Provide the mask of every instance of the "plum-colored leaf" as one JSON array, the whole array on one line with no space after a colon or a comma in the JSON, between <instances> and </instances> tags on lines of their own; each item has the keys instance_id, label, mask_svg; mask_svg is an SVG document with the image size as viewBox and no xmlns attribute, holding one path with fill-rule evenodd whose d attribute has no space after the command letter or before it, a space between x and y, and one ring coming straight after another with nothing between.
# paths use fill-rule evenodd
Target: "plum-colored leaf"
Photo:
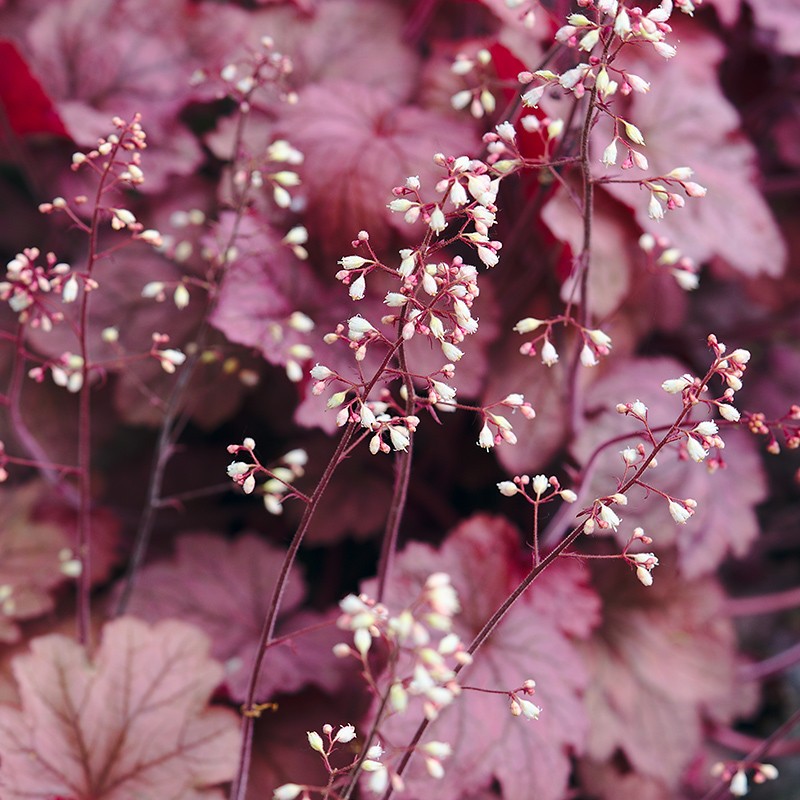
<instances>
[{"instance_id":1,"label":"plum-colored leaf","mask_svg":"<svg viewBox=\"0 0 800 800\"><path fill-rule=\"evenodd\" d=\"M407 797L435 796L441 800L455 800L468 791L487 786L495 777L507 798L535 797L541 800L556 800L564 794L570 771L569 753L583 751L587 722L581 701L587 676L573 639L586 638L597 619L597 597L587 583L585 570L573 561L551 566L518 601L460 677L466 685L501 691L517 689L527 677L536 680L536 703L543 708L539 721L527 722L510 714L506 698L467 690L430 726L428 738L449 742L453 746L452 769L442 782L430 779L419 760L412 760L407 775ZM448 572L463 609L455 619L454 630L468 643L524 575L530 563L517 530L501 518L476 516L454 529L439 550L413 542L398 556L384 600L395 613L413 602L428 575L434 572ZM380 730L393 743L407 742L421 719L410 710L389 718ZM370 594L371 583L363 588Z\"/></svg>"},{"instance_id":2,"label":"plum-colored leaf","mask_svg":"<svg viewBox=\"0 0 800 800\"><path fill-rule=\"evenodd\" d=\"M629 503L619 512L624 521L617 534L620 542L626 542L635 526L642 526L647 534L653 537L655 551L668 547L677 547L680 570L685 577L692 578L711 572L730 554L740 557L745 555L759 531L754 507L766 496L766 486L762 467L752 438L738 431L723 428L721 435L726 444L723 454L727 467L711 474L706 467L691 460L680 460L676 446L667 448L658 455L658 466L646 476L647 482L677 499L694 498L698 504L695 514L680 529L670 516L666 501L656 496L645 497L641 489L629 492ZM680 401L660 388L664 379L681 376L687 369L677 361L663 359L629 359L615 362L587 391L586 421L573 445L573 452L579 464L585 464L596 449L615 437L631 433L630 442L618 442L604 449L592 464L587 483L580 490L579 505L614 492L623 467L620 449L637 444L641 426L616 412L617 404L640 399L648 408L648 418L651 428L672 424L681 410ZM701 414L696 421L709 417Z\"/></svg>"},{"instance_id":3,"label":"plum-colored leaf","mask_svg":"<svg viewBox=\"0 0 800 800\"><path fill-rule=\"evenodd\" d=\"M724 51L719 39L695 25L688 25L675 21L675 37L680 41L678 55L668 62L646 48L638 49L624 67L651 82L652 90L645 95L634 93L627 115L643 133L647 146L641 149L649 160L649 169L642 177L665 174L676 167L688 166L695 170L695 180L709 189L706 198L686 200L686 207L669 212L659 224L647 217L648 195L633 184L606 184L607 191L633 208L636 219L643 229L668 237L685 254L701 263L717 255L742 274L779 276L785 267L786 247L771 212L755 185L755 150L740 131L738 113L722 94L716 76ZM595 148L599 154L610 140L607 126L600 124L595 129ZM597 161L597 177L610 173ZM622 175L626 181L636 177L634 169Z\"/></svg>"},{"instance_id":4,"label":"plum-colored leaf","mask_svg":"<svg viewBox=\"0 0 800 800\"><path fill-rule=\"evenodd\" d=\"M374 246L380 247L386 243L392 228L399 229L407 236L410 228L399 215L394 215L387 209L392 187L402 184L409 175L420 176L423 196L431 196L434 185L442 176L442 170L433 164L433 155L441 151L448 155L475 154L478 143L470 124L413 106L400 106L390 92L351 81L342 80L305 87L298 103L285 109L277 128L306 156L300 171L308 201L307 215L308 227L327 253L339 257L359 230L368 230Z\"/></svg>"},{"instance_id":5,"label":"plum-colored leaf","mask_svg":"<svg viewBox=\"0 0 800 800\"><path fill-rule=\"evenodd\" d=\"M714 8L720 20L724 25L729 27L733 25L739 18L742 4L741 0L710 0L709 5Z\"/></svg>"},{"instance_id":6,"label":"plum-colored leaf","mask_svg":"<svg viewBox=\"0 0 800 800\"><path fill-rule=\"evenodd\" d=\"M34 520L36 506L42 496L43 486L34 482L18 488L5 488L0 491L0 607L0 642L16 642L20 637L20 630L16 621L37 617L52 609L54 604L49 591L65 580L60 553L69 551L70 540L61 526L51 522Z\"/></svg>"},{"instance_id":7,"label":"plum-colored leaf","mask_svg":"<svg viewBox=\"0 0 800 800\"><path fill-rule=\"evenodd\" d=\"M230 542L213 534L196 533L182 536L177 540L175 557L172 562L153 564L143 569L129 608L132 613L150 621L173 617L195 624L212 639L212 655L225 663L225 681L231 696L238 700L245 700L251 666L256 652L260 633L285 554L250 533ZM348 665L331 655L331 647L342 638L330 617L298 610L304 594L302 578L293 572L284 595L276 635L287 639L269 650L258 686L258 698L267 699L279 691L291 693L311 683L331 691L338 688ZM291 637L287 634L317 625L319 630Z\"/></svg>"},{"instance_id":8,"label":"plum-colored leaf","mask_svg":"<svg viewBox=\"0 0 800 800\"><path fill-rule=\"evenodd\" d=\"M0 106L13 133L20 136L46 133L65 137L67 132L50 99L44 91L38 79L34 76L14 43L7 41L0 41ZM6 137L0 132L0 142Z\"/></svg>"},{"instance_id":9,"label":"plum-colored leaf","mask_svg":"<svg viewBox=\"0 0 800 800\"><path fill-rule=\"evenodd\" d=\"M719 709L731 695L740 691L736 671L735 631L723 608L724 595L714 578L686 581L679 578L669 560L659 567L653 587L641 587L627 567L598 570L598 587L603 598L603 622L583 647L591 675L585 701L591 723L586 754L596 762L606 762L620 749L634 770L674 788L701 742L704 718L729 723L730 717L719 719Z\"/></svg>"},{"instance_id":10,"label":"plum-colored leaf","mask_svg":"<svg viewBox=\"0 0 800 800\"><path fill-rule=\"evenodd\" d=\"M222 675L221 666L209 658L207 638L193 627L173 620L152 626L125 616L105 626L102 643L91 659L81 645L62 635L49 635L31 641L31 653L14 659L14 669L22 700L22 708L0 707L0 750L4 755L0 771L4 799L61 797L79 800L122 800L140 797L186 800L223 797L209 788L234 777L239 740L235 715L224 709L205 708Z\"/></svg>"}]
</instances>

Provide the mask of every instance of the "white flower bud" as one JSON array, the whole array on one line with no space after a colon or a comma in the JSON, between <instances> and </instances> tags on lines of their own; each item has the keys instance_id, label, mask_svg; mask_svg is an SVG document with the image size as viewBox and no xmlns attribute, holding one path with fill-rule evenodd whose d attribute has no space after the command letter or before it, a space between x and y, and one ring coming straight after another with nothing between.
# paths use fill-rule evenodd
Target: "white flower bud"
<instances>
[{"instance_id":1,"label":"white flower bud","mask_svg":"<svg viewBox=\"0 0 800 800\"><path fill-rule=\"evenodd\" d=\"M669 508L669 512L675 522L679 524L685 524L694 512L682 504L673 501L669 501L668 508Z\"/></svg>"},{"instance_id":2,"label":"white flower bud","mask_svg":"<svg viewBox=\"0 0 800 800\"><path fill-rule=\"evenodd\" d=\"M538 474L533 478L532 485L534 492L538 498L548 489L550 485L546 476L542 474Z\"/></svg>"},{"instance_id":3,"label":"white flower bud","mask_svg":"<svg viewBox=\"0 0 800 800\"><path fill-rule=\"evenodd\" d=\"M303 786L292 783L288 783L278 786L273 793L273 800L295 800L303 790Z\"/></svg>"},{"instance_id":4,"label":"white flower bud","mask_svg":"<svg viewBox=\"0 0 800 800\"><path fill-rule=\"evenodd\" d=\"M356 738L356 734L355 727L350 724L341 726L339 730L334 737L334 741L337 741L341 743L348 743Z\"/></svg>"},{"instance_id":5,"label":"white flower bud","mask_svg":"<svg viewBox=\"0 0 800 800\"><path fill-rule=\"evenodd\" d=\"M478 446L488 451L490 449L494 446L494 436L489 428L488 423L484 423L479 435Z\"/></svg>"},{"instance_id":6,"label":"white flower bud","mask_svg":"<svg viewBox=\"0 0 800 800\"><path fill-rule=\"evenodd\" d=\"M720 415L726 420L730 422L738 422L740 418L740 413L734 406L727 404L720 404L718 408Z\"/></svg>"},{"instance_id":7,"label":"white flower bud","mask_svg":"<svg viewBox=\"0 0 800 800\"><path fill-rule=\"evenodd\" d=\"M363 274L350 284L349 293L350 298L355 301L363 299L365 293L366 285L365 277Z\"/></svg>"},{"instance_id":8,"label":"white flower bud","mask_svg":"<svg viewBox=\"0 0 800 800\"><path fill-rule=\"evenodd\" d=\"M549 339L546 338L541 351L542 363L549 367L558 362L559 356L554 346Z\"/></svg>"},{"instance_id":9,"label":"white flower bud","mask_svg":"<svg viewBox=\"0 0 800 800\"><path fill-rule=\"evenodd\" d=\"M653 582L653 578L651 572L644 566L638 566L636 569L636 575L638 579L643 585L647 587L651 586Z\"/></svg>"},{"instance_id":10,"label":"white flower bud","mask_svg":"<svg viewBox=\"0 0 800 800\"><path fill-rule=\"evenodd\" d=\"M687 450L690 456L694 461L699 462L703 461L708 456L708 452L698 440L690 436L687 441Z\"/></svg>"},{"instance_id":11,"label":"white flower bud","mask_svg":"<svg viewBox=\"0 0 800 800\"><path fill-rule=\"evenodd\" d=\"M446 220L444 214L438 204L434 209L430 216L429 225L430 229L435 233L441 233L447 226Z\"/></svg>"}]
</instances>

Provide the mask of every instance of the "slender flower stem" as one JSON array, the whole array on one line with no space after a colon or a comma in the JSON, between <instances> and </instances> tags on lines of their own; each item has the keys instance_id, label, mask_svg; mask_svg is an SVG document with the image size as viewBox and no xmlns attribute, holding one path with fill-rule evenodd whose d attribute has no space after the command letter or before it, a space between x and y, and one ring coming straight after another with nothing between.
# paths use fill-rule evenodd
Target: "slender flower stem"
<instances>
[{"instance_id":1,"label":"slender flower stem","mask_svg":"<svg viewBox=\"0 0 800 800\"><path fill-rule=\"evenodd\" d=\"M414 436L409 437L407 450L396 453L395 478L392 498L383 538L378 568L378 584L375 598L380 602L383 598L391 568L393 557L396 550L400 525L406 505L412 465ZM406 403L405 412L407 416L414 412L415 395L413 383L409 375L406 361L404 343L397 348L399 366L404 378L404 385L406 392ZM402 331L406 313L403 313L398 323L398 331Z\"/></svg>"},{"instance_id":2,"label":"slender flower stem","mask_svg":"<svg viewBox=\"0 0 800 800\"><path fill-rule=\"evenodd\" d=\"M492 615L469 645L467 651L471 656L486 642L508 612L540 574L552 564L576 541L583 531L585 520L571 530L542 560L539 564L533 567L509 596ZM677 418L663 438L658 442L633 475L616 491L623 495L637 482L660 451L671 441L671 437L691 411L693 405L686 403ZM398 765L397 774L402 775L424 733L431 723L426 718L418 727L406 751ZM718 362L715 358L714 363L702 380L698 392L706 385L713 375ZM389 800L393 792L393 787L389 786L381 800ZM459 664L454 671L458 675L465 665Z\"/></svg>"},{"instance_id":3,"label":"slender flower stem","mask_svg":"<svg viewBox=\"0 0 800 800\"><path fill-rule=\"evenodd\" d=\"M79 642L91 653L91 572L92 568L91 537L91 394L90 375L92 366L89 361L88 337L89 303L90 292L85 284L80 300L78 319L78 334L82 379L79 395L77 438L79 497L78 522L78 554L81 564L81 571L78 580L77 621ZM99 259L98 241L101 217L103 196L107 188L106 183L111 175L121 145L118 141L112 148L101 170L94 200L92 215L88 230L89 240L86 273L88 279L92 279L96 264Z\"/></svg>"},{"instance_id":4,"label":"slender flower stem","mask_svg":"<svg viewBox=\"0 0 800 800\"><path fill-rule=\"evenodd\" d=\"M244 705L245 711L242 721L242 745L238 773L232 787L230 796L231 800L244 800L246 793L249 769L252 752L252 740L254 716L247 711L253 708L261 668L266 651L272 640L284 592L288 582L288 576L296 558L297 553L318 507L320 501L339 463L350 439L356 431L357 423L351 421L345 429L304 511L303 515L285 556L262 628L251 673Z\"/></svg>"}]
</instances>

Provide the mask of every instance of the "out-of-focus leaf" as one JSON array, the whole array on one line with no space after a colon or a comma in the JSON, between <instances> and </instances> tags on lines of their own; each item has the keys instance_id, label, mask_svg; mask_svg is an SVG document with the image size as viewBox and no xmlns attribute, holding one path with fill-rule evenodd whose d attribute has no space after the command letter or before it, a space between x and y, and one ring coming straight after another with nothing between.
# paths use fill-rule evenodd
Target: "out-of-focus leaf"
<instances>
[{"instance_id":1,"label":"out-of-focus leaf","mask_svg":"<svg viewBox=\"0 0 800 800\"><path fill-rule=\"evenodd\" d=\"M63 528L54 522L33 520L36 506L41 498L43 487L36 482L19 488L3 488L0 492L0 619L0 642L16 642L20 637L20 630L16 621L37 617L52 609L54 605L50 591L65 580L59 555L69 550L71 542Z\"/></svg>"},{"instance_id":2,"label":"out-of-focus leaf","mask_svg":"<svg viewBox=\"0 0 800 800\"><path fill-rule=\"evenodd\" d=\"M609 762L620 749L635 772L655 780L673 791L701 742L703 719L730 722L730 704L727 718L719 719L718 710L737 691L735 632L723 609L724 596L718 583L711 578L689 581L680 579L669 561L656 569L652 587L641 587L628 567L609 568L607 564L597 571L597 583L603 597L603 623L583 645L591 675L585 701L591 723L586 755L597 762Z\"/></svg>"}]
</instances>

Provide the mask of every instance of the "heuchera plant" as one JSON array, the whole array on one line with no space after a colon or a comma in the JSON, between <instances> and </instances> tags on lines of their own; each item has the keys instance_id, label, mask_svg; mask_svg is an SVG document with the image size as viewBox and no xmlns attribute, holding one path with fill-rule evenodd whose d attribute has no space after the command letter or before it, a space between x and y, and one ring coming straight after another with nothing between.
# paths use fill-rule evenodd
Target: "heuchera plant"
<instances>
[{"instance_id":1,"label":"heuchera plant","mask_svg":"<svg viewBox=\"0 0 800 800\"><path fill-rule=\"evenodd\" d=\"M377 798L699 800L732 796L790 797L799 778L791 681L800 657L786 624L799 607L797 517L800 405L795 227L800 159L797 105L786 91L800 76L800 8L758 0L576 0L277 0L245 3L47 0L0 3L0 190L3 200L0 336L0 796L5 800L264 800Z\"/></svg>"}]
</instances>

